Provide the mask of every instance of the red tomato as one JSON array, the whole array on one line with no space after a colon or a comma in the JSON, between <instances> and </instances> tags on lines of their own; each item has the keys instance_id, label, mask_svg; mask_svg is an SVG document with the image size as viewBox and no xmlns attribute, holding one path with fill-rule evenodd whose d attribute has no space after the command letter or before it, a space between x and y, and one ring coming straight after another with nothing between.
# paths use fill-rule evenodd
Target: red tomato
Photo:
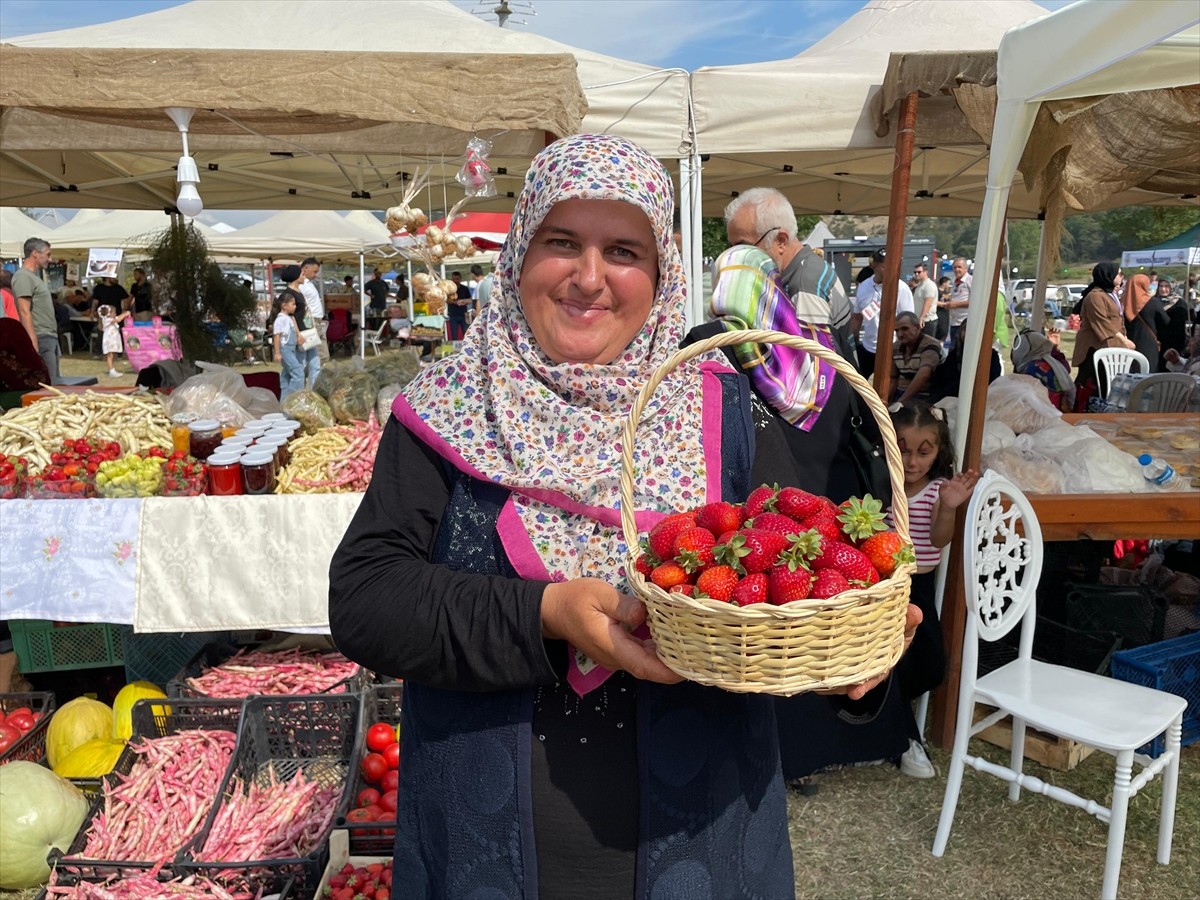
<instances>
[{"instance_id":1,"label":"red tomato","mask_svg":"<svg viewBox=\"0 0 1200 900\"><path fill-rule=\"evenodd\" d=\"M6 718L6 714L1 708L0 710L0 724L4 723Z\"/></svg>"},{"instance_id":2,"label":"red tomato","mask_svg":"<svg viewBox=\"0 0 1200 900\"><path fill-rule=\"evenodd\" d=\"M362 776L365 781L371 784L378 784L388 770L387 764L383 756L377 753L368 753L364 758L361 765Z\"/></svg>"},{"instance_id":3,"label":"red tomato","mask_svg":"<svg viewBox=\"0 0 1200 900\"><path fill-rule=\"evenodd\" d=\"M400 747L398 743L393 743L384 748L383 755L389 769L399 769L400 765Z\"/></svg>"},{"instance_id":4,"label":"red tomato","mask_svg":"<svg viewBox=\"0 0 1200 900\"><path fill-rule=\"evenodd\" d=\"M390 790L380 796L378 805L391 813L394 818L397 807L397 790Z\"/></svg>"},{"instance_id":5,"label":"red tomato","mask_svg":"<svg viewBox=\"0 0 1200 900\"><path fill-rule=\"evenodd\" d=\"M346 817L348 822L369 822L374 821L373 815L368 808L361 807L353 809L348 812Z\"/></svg>"},{"instance_id":6,"label":"red tomato","mask_svg":"<svg viewBox=\"0 0 1200 900\"><path fill-rule=\"evenodd\" d=\"M398 770L392 769L388 769L382 776L378 783L382 792L394 791L398 789L399 774Z\"/></svg>"},{"instance_id":7,"label":"red tomato","mask_svg":"<svg viewBox=\"0 0 1200 900\"><path fill-rule=\"evenodd\" d=\"M17 729L20 733L25 733L31 730L35 726L35 721L31 713L28 710L11 713L6 720L6 726Z\"/></svg>"},{"instance_id":8,"label":"red tomato","mask_svg":"<svg viewBox=\"0 0 1200 900\"><path fill-rule=\"evenodd\" d=\"M360 808L370 806L379 802L381 794L376 788L365 788L358 793L356 800L356 807Z\"/></svg>"},{"instance_id":9,"label":"red tomato","mask_svg":"<svg viewBox=\"0 0 1200 900\"><path fill-rule=\"evenodd\" d=\"M7 724L0 724L0 754L6 751L22 737L22 733L15 728Z\"/></svg>"},{"instance_id":10,"label":"red tomato","mask_svg":"<svg viewBox=\"0 0 1200 900\"><path fill-rule=\"evenodd\" d=\"M369 729L366 736L366 744L371 751L381 753L390 745L396 743L394 727L385 723L380 722L372 725Z\"/></svg>"}]
</instances>

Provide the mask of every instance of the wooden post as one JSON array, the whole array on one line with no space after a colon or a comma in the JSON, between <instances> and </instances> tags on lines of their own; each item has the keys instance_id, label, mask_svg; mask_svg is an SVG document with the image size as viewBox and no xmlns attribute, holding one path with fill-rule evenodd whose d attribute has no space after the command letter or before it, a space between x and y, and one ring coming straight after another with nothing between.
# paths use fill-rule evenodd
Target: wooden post
<instances>
[{"instance_id":1,"label":"wooden post","mask_svg":"<svg viewBox=\"0 0 1200 900\"><path fill-rule=\"evenodd\" d=\"M952 746L956 723L958 690L961 677L962 649L965 627L965 595L962 551L963 547L966 507L964 503L957 511L953 541L949 558L941 614L946 654L946 679L932 697L932 725L929 738L937 745L947 750ZM980 358L971 390L972 402L961 468L979 470L995 319L995 309L1002 265L998 251L994 277L983 310L985 315ZM1004 233L1002 229L999 244L1003 247Z\"/></svg>"},{"instance_id":2,"label":"wooden post","mask_svg":"<svg viewBox=\"0 0 1200 900\"><path fill-rule=\"evenodd\" d=\"M892 348L894 341L895 318L903 251L918 98L917 92L909 92L901 102L899 108L894 167L890 197L881 303L879 313L874 378L874 386L881 399L887 404L891 393Z\"/></svg>"}]
</instances>

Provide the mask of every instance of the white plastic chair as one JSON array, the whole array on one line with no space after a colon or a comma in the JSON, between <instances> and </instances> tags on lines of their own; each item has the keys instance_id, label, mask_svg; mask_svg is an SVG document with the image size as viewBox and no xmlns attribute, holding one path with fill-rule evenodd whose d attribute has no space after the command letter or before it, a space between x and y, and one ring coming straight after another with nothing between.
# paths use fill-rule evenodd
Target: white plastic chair
<instances>
[{"instance_id":1,"label":"white plastic chair","mask_svg":"<svg viewBox=\"0 0 1200 900\"><path fill-rule=\"evenodd\" d=\"M364 334L365 343L373 349L376 356L380 355L380 346L386 343L388 339L385 335L390 326L389 321L385 319L376 332Z\"/></svg>"},{"instance_id":2,"label":"white plastic chair","mask_svg":"<svg viewBox=\"0 0 1200 900\"><path fill-rule=\"evenodd\" d=\"M1127 412L1178 413L1187 411L1192 394L1197 388L1197 382L1192 376L1182 373L1158 373L1142 379L1131 389L1126 406ZM1141 408L1144 394L1151 388L1154 392L1145 410Z\"/></svg>"},{"instance_id":3,"label":"white plastic chair","mask_svg":"<svg viewBox=\"0 0 1200 900\"><path fill-rule=\"evenodd\" d=\"M1138 351L1122 348L1100 348L1094 352L1094 365L1097 376L1098 384L1104 386L1100 396L1106 397L1112 383L1112 379L1115 375L1130 372L1134 362L1138 363L1140 373L1147 374L1152 371L1146 357Z\"/></svg>"},{"instance_id":4,"label":"white plastic chair","mask_svg":"<svg viewBox=\"0 0 1200 900\"><path fill-rule=\"evenodd\" d=\"M1022 787L1084 810L1109 825L1101 898L1116 898L1129 799L1157 775L1163 775L1157 860L1164 865L1170 861L1185 699L1168 693L1069 668L1040 662L1031 658L1036 618L1035 593L1043 560L1040 526L1026 497L1010 482L989 470L976 487L966 513L964 566L967 608L955 735L944 800L932 854L941 857L947 845L966 765L1009 782L1009 800L1017 802ZM1022 772L1026 726L1089 745L1116 757L1116 771L1111 808ZM1012 746L1009 769L967 753L970 736L1012 715ZM979 678L977 674L980 641L1001 640L1018 622L1022 625L1018 659ZM1165 732L1166 749L1155 761L1134 751ZM996 711L972 725L976 702L996 707ZM1133 762L1143 768L1133 777Z\"/></svg>"}]
</instances>

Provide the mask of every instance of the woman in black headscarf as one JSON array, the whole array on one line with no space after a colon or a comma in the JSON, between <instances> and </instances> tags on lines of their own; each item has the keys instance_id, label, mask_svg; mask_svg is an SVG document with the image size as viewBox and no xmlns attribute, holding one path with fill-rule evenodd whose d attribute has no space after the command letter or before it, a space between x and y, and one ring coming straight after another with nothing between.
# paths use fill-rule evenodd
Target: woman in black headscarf
<instances>
[{"instance_id":1,"label":"woman in black headscarf","mask_svg":"<svg viewBox=\"0 0 1200 900\"><path fill-rule=\"evenodd\" d=\"M1077 334L1071 365L1077 366L1075 412L1086 412L1088 399L1093 396L1103 397L1107 390L1107 384L1098 384L1094 361L1095 350L1107 347L1134 349L1134 343L1126 336L1122 306L1114 293L1123 279L1119 268L1115 263L1103 262L1094 267L1091 282L1085 290L1080 307L1080 328Z\"/></svg>"}]
</instances>

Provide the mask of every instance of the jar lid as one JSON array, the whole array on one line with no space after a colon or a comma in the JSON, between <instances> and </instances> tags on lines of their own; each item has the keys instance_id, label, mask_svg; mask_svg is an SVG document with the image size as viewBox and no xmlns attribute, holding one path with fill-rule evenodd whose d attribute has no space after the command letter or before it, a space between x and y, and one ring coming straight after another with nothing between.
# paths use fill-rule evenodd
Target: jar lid
<instances>
[{"instance_id":1,"label":"jar lid","mask_svg":"<svg viewBox=\"0 0 1200 900\"><path fill-rule=\"evenodd\" d=\"M285 414L281 412L264 414L264 415L260 417L262 421L273 421L282 420L286 418Z\"/></svg>"},{"instance_id":2,"label":"jar lid","mask_svg":"<svg viewBox=\"0 0 1200 900\"><path fill-rule=\"evenodd\" d=\"M262 420L252 420L244 425L239 431L253 434L263 432L270 429L272 426L271 422Z\"/></svg>"},{"instance_id":3,"label":"jar lid","mask_svg":"<svg viewBox=\"0 0 1200 900\"><path fill-rule=\"evenodd\" d=\"M243 454L240 461L243 466L265 466L273 463L274 457L272 453L268 452L260 452L256 449L255 451Z\"/></svg>"},{"instance_id":4,"label":"jar lid","mask_svg":"<svg viewBox=\"0 0 1200 900\"><path fill-rule=\"evenodd\" d=\"M260 437L253 447L260 448L273 452L280 447L287 444L287 438L283 436L272 436L268 434Z\"/></svg>"},{"instance_id":5,"label":"jar lid","mask_svg":"<svg viewBox=\"0 0 1200 900\"><path fill-rule=\"evenodd\" d=\"M198 419L189 423L188 426L191 431L203 432L220 430L220 425L216 420Z\"/></svg>"},{"instance_id":6,"label":"jar lid","mask_svg":"<svg viewBox=\"0 0 1200 900\"><path fill-rule=\"evenodd\" d=\"M227 466L240 464L241 455L236 450L228 449L213 453L207 460L207 464L210 468L214 466Z\"/></svg>"},{"instance_id":7,"label":"jar lid","mask_svg":"<svg viewBox=\"0 0 1200 900\"><path fill-rule=\"evenodd\" d=\"M248 437L239 439L235 437L225 438L217 448L215 452L223 453L229 451L239 453L243 452L254 442Z\"/></svg>"},{"instance_id":8,"label":"jar lid","mask_svg":"<svg viewBox=\"0 0 1200 900\"><path fill-rule=\"evenodd\" d=\"M170 421L174 424L185 425L195 421L199 418L197 414L189 412L182 412L174 414L170 417Z\"/></svg>"}]
</instances>

